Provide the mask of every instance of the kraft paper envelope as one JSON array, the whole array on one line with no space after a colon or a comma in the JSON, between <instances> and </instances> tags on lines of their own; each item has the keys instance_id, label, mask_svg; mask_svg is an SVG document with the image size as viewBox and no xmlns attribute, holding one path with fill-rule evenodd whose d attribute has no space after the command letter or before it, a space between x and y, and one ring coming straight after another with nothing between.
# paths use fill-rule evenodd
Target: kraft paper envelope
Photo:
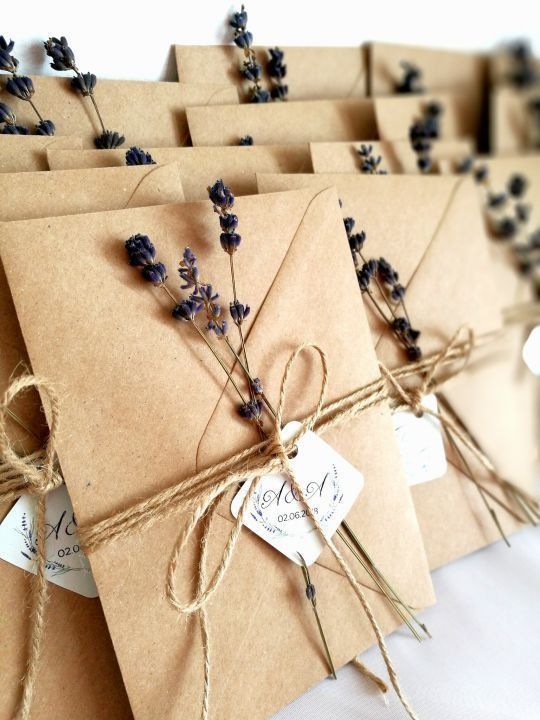
<instances>
[{"instance_id":1,"label":"kraft paper envelope","mask_svg":"<svg viewBox=\"0 0 540 720\"><path fill-rule=\"evenodd\" d=\"M313 191L334 185L343 203L342 214L357 219L357 229L366 231L365 256L370 257L384 256L399 272L400 280L407 288L407 308L414 326L421 330L421 347L425 354L443 346L460 326L469 325L479 334L499 328L502 305L511 304L514 298L512 283L502 282L500 261L486 236L475 187L469 179L442 177L334 175L258 176L259 189L262 193L309 186ZM532 491L538 447L538 439L531 413L530 383L519 360L513 331L474 356L466 370L444 386L444 393L503 476ZM461 472L458 460L447 446L448 472L444 477L411 488L431 568L439 566L500 538L472 483ZM367 305L378 357L390 367L403 363L400 347ZM503 526L508 533L520 526L503 510L497 509ZM497 487L490 481L488 488L498 493Z\"/></svg>"},{"instance_id":2,"label":"kraft paper envelope","mask_svg":"<svg viewBox=\"0 0 540 720\"><path fill-rule=\"evenodd\" d=\"M99 601L85 597L50 583L43 657L38 676L33 717L80 718L91 720L100 717L122 720L132 717L127 698ZM157 168L150 167L14 174L0 175L1 196L6 200L0 211L1 221L52 215L62 215L85 210L100 210L183 200L177 167L170 165ZM12 718L20 696L20 680L24 673L28 627L27 601L29 575L18 568L0 559L0 718ZM20 374L29 363L3 267L0 261L0 393L4 393L13 375ZM26 394L12 407L36 435L46 437L39 400L36 395ZM17 424L11 423L10 435L23 452L31 452L40 444ZM9 511L9 505L0 505L0 519Z\"/></svg>"},{"instance_id":3,"label":"kraft paper envelope","mask_svg":"<svg viewBox=\"0 0 540 720\"><path fill-rule=\"evenodd\" d=\"M287 67L287 73L283 82L288 85L288 99L292 101L360 97L367 96L367 79L365 49L361 47L279 47L285 53L284 62ZM244 80L239 71L245 58L242 50L233 45L201 46L175 45L176 61L180 82L191 83L227 83L238 87L241 102L245 100L251 84ZM271 87L266 69L269 57L268 47L254 47L258 60L263 68L262 86L270 91Z\"/></svg>"},{"instance_id":4,"label":"kraft paper envelope","mask_svg":"<svg viewBox=\"0 0 540 720\"><path fill-rule=\"evenodd\" d=\"M1 251L34 369L64 388L59 454L79 523L88 524L176 482L257 441L257 435L237 414L237 402L210 353L190 327L173 323L166 294L146 285L126 263L124 240L137 231L150 235L170 272L171 287L177 291L175 267L186 241L197 253L203 274L228 300L230 293L229 258L220 248L218 221L209 201L8 224L2 228ZM294 348L308 340L324 347L329 363L329 402L377 377L378 369L348 250L335 191L309 191L237 198L235 208L243 241L234 263L239 296L253 308L245 324L250 365L263 380L270 401L276 404L284 366ZM209 610L213 665L211 717L227 720L263 719L328 674L299 568L253 534L244 529L228 571ZM154 720L157 706L163 720L199 716L203 678L198 618L178 615L165 598L165 578L171 550L185 519L174 514L143 530L97 550L89 556L135 718ZM325 433L325 440L363 471L366 485L347 518L371 553L413 606L424 606L434 600L410 494L404 482L386 405L362 413L349 425ZM340 667L374 639L349 585L327 550L310 569L334 662ZM310 413L319 395L320 367L310 353L299 360L286 401L285 421ZM214 568L232 527L229 496L222 501L212 524L209 561ZM196 543L180 557L177 569L178 586L185 597L192 591L197 564ZM365 590L385 633L396 627L397 621L376 592ZM332 257L332 272L339 281L339 293L328 279L328 257Z\"/></svg>"},{"instance_id":5,"label":"kraft paper envelope","mask_svg":"<svg viewBox=\"0 0 540 720\"><path fill-rule=\"evenodd\" d=\"M80 138L72 137L19 136L1 134L0 139L0 173L9 173L33 171L43 171L49 169L47 159L47 149L53 147L61 149L77 149L83 147Z\"/></svg>"},{"instance_id":6,"label":"kraft paper envelope","mask_svg":"<svg viewBox=\"0 0 540 720\"><path fill-rule=\"evenodd\" d=\"M288 172L313 172L309 146L305 143L301 144L229 147L163 148L144 148L149 152L156 163L177 162L181 176L186 201L204 200L208 197L207 188L219 177L223 177L235 195L255 194L257 190L256 179L256 172ZM125 164L125 151L120 150L81 150L77 152L51 152L48 156L50 169L61 169L83 167L101 167Z\"/></svg>"},{"instance_id":7,"label":"kraft paper envelope","mask_svg":"<svg viewBox=\"0 0 540 720\"><path fill-rule=\"evenodd\" d=\"M412 149L409 140L398 140L360 143L345 142L341 143L311 143L310 147L314 173L353 173L361 172L361 159L358 154L361 144L373 146L372 155L382 157L380 168L391 174L418 174L417 156ZM459 140L441 140L433 142L430 156L433 162L435 171L439 172L439 163L443 160L451 159L460 160L472 154L473 150L473 142L464 138ZM53 151L55 154L67 155L67 153Z\"/></svg>"},{"instance_id":8,"label":"kraft paper envelope","mask_svg":"<svg viewBox=\"0 0 540 720\"><path fill-rule=\"evenodd\" d=\"M219 113L212 112L211 108L199 107L187 109L189 130L194 146L237 145L240 137L251 134L255 145L301 143L321 141L346 141L377 138L373 101L366 99L350 99L344 100L290 102L261 104L248 104L220 107Z\"/></svg>"},{"instance_id":9,"label":"kraft paper envelope","mask_svg":"<svg viewBox=\"0 0 540 720\"><path fill-rule=\"evenodd\" d=\"M460 138L477 138L479 134L481 125L481 106L480 99L471 93L459 92L439 92L426 95L399 95L391 97L375 97L375 112L378 132L381 140L393 140L408 139L411 125L422 118L424 110L429 103L434 102L440 103L444 109L440 119L440 138L446 140Z\"/></svg>"},{"instance_id":10,"label":"kraft paper envelope","mask_svg":"<svg viewBox=\"0 0 540 720\"><path fill-rule=\"evenodd\" d=\"M401 81L403 73L400 63L406 61L418 67L422 72L421 85L429 92L444 90L471 92L480 98L485 94L488 60L484 54L434 48L382 43L370 43L368 47L370 92L371 96L396 95L396 85Z\"/></svg>"},{"instance_id":11,"label":"kraft paper envelope","mask_svg":"<svg viewBox=\"0 0 540 720\"><path fill-rule=\"evenodd\" d=\"M191 85L172 82L155 82L99 79L94 92L106 129L116 131L125 136L125 150L131 145L150 146L179 146L187 144L188 138L185 114L186 107L190 105L206 105L233 104L238 102L237 89L230 85ZM55 121L57 135L74 135L82 138L83 147L94 148L94 138L102 133L91 101L72 89L70 77L32 76L36 92L35 101L43 117ZM2 88L0 92L0 101L6 102L15 112L18 123L31 127L35 126L35 117L29 103L15 98Z\"/></svg>"},{"instance_id":12,"label":"kraft paper envelope","mask_svg":"<svg viewBox=\"0 0 540 720\"><path fill-rule=\"evenodd\" d=\"M490 100L491 123L490 146L493 154L500 155L521 153L534 150L534 138L540 136L540 129L535 131L533 115L530 110L529 104L533 99L540 100L540 89L524 91L502 86L492 90Z\"/></svg>"}]
</instances>

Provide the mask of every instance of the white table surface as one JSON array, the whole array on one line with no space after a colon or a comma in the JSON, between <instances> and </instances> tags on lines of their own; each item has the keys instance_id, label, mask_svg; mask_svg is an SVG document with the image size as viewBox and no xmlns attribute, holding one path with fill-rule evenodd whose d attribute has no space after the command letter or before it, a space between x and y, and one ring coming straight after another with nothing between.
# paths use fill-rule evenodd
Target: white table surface
<instances>
[{"instance_id":1,"label":"white table surface","mask_svg":"<svg viewBox=\"0 0 540 720\"><path fill-rule=\"evenodd\" d=\"M434 572L433 577L438 603L421 614L434 638L420 644L401 628L388 637L388 646L405 692L420 720L540 720L540 527L526 529L511 538L511 550L500 542L459 560ZM326 679L274 716L271 720L407 720L407 715L392 690L386 706L381 694L350 665L339 670L337 681ZM371 669L386 679L384 664L377 648L373 647L360 657Z\"/></svg>"}]
</instances>

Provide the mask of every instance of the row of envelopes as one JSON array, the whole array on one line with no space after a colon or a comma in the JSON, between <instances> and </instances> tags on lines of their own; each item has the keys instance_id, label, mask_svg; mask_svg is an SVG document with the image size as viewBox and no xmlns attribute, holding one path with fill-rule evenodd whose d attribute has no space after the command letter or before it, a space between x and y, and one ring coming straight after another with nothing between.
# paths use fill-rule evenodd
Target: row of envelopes
<instances>
[{"instance_id":1,"label":"row of envelopes","mask_svg":"<svg viewBox=\"0 0 540 720\"><path fill-rule=\"evenodd\" d=\"M56 122L56 137L0 135L0 387L3 392L22 362L60 388L62 402L59 459L79 524L89 525L226 458L255 441L236 414L234 399L198 341L164 319L161 303L125 263L123 241L139 232L152 238L173 282L184 245L192 248L207 276L228 301L229 259L219 246L219 224L206 190L220 177L233 190L242 244L235 256L238 291L253 310L244 325L250 359L276 403L285 363L296 346L309 341L326 351L329 370L328 403L378 380L380 362L390 369L404 365L403 351L360 291L342 218L351 216L365 236L365 253L390 260L407 292L407 309L420 331L423 356L439 351L463 327L475 338L495 335L444 388L444 398L501 476L532 495L538 471L537 383L521 359L527 325L515 324L499 334L511 307L531 307L531 286L516 270L508 245L490 237L484 188L456 171L468 157L487 167L492 190L502 190L515 172L526 177L531 231L540 221L540 166L527 109L531 94L506 83L507 55L470 54L376 44L366 48L285 48L289 101L245 104L238 47L175 47L180 83L98 80L95 92L106 125L126 136L125 148L93 150L97 126L87 99L72 92L67 78L32 77L41 113ZM195 616L181 617L164 594L168 561L182 521L173 513L140 530L98 548L89 558L101 599L89 599L52 584L32 717L85 718L196 718L200 713L202 644ZM438 479L410 485L394 434L390 404L384 402L324 434L324 439L363 473L365 486L346 519L410 608L419 610L435 602L429 571L502 537L458 447L446 440L447 469ZM267 717L329 673L297 566L245 530L224 580L208 610L211 623L212 671L211 718L249 720ZM343 665L374 642L373 631L328 547L310 570L335 667ZM14 566L0 561L0 719L11 717L17 707L26 658L28 576ZM318 401L320 368L309 354L297 365L286 403L286 419L306 418ZM442 108L440 137L431 144L432 172L420 174L408 129L435 100ZM475 456L468 459L479 482L487 488L497 513L507 538L528 519ZM403 621L359 566L353 566L383 633L390 633ZM213 514L209 571L215 569L233 525L228 495ZM37 436L44 436L40 400L28 393L13 408ZM198 560L192 547L178 561L175 580L185 598L191 593ZM422 69L424 94L396 94L404 60ZM361 145L369 145L385 174L362 173ZM126 167L126 148L138 145L155 163ZM10 435L27 453L36 449L26 429L12 422ZM20 122L31 122L30 108L1 91L0 101L10 102ZM238 146L249 135L254 144Z\"/></svg>"}]
</instances>

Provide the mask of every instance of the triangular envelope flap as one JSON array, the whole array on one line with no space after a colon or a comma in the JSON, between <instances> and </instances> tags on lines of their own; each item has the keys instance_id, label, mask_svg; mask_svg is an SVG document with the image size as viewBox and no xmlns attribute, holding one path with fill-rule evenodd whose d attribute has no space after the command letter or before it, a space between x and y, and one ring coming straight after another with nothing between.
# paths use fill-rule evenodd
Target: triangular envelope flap
<instances>
[{"instance_id":1,"label":"triangular envelope flap","mask_svg":"<svg viewBox=\"0 0 540 720\"><path fill-rule=\"evenodd\" d=\"M49 169L47 157L47 150L53 148L74 150L83 146L80 138L74 136L70 137L24 136L0 134L0 173L6 173L37 171L45 171Z\"/></svg>"},{"instance_id":2,"label":"triangular envelope flap","mask_svg":"<svg viewBox=\"0 0 540 720\"><path fill-rule=\"evenodd\" d=\"M126 137L125 150L131 145L150 146L185 145L188 139L185 108L190 105L203 105L232 104L238 101L237 91L233 86L213 85L191 85L169 82L158 82L99 79L95 89L95 97L107 129L118 131ZM32 76L35 89L35 102L42 116L55 122L57 135L74 135L82 137L83 147L94 147L94 138L102 132L89 98L83 97L72 89L70 77ZM20 124L31 126L35 125L35 117L27 102L16 100L4 90L0 90L0 99L12 107Z\"/></svg>"},{"instance_id":3,"label":"triangular envelope flap","mask_svg":"<svg viewBox=\"0 0 540 720\"><path fill-rule=\"evenodd\" d=\"M379 137L384 140L398 140L408 138L409 130L414 121L420 120L427 105L431 102L441 103L443 110L440 121L440 138L445 139L464 137L476 137L479 131L481 108L481 98L472 92L448 92L432 93L424 95L398 95L391 97L381 97L375 98L375 112Z\"/></svg>"},{"instance_id":4,"label":"triangular envelope flap","mask_svg":"<svg viewBox=\"0 0 540 720\"><path fill-rule=\"evenodd\" d=\"M261 378L271 400L276 405L284 366L295 347L305 342L314 342L327 353L330 375L328 401L335 400L372 381L378 374L377 364L336 197L336 212L328 212L328 197L335 196L335 189L320 191L306 212L262 306L258 312L249 332L247 344L250 365ZM410 496L402 476L400 460L394 441L387 408L380 408L372 412L366 412L349 424L325 435L324 439L362 472L366 478L366 486L349 515L351 526L361 529L364 540L392 577L401 579L408 592L414 591L402 574L401 559L388 553L387 540L381 537L381 517L386 524L398 506L399 512L390 523L401 538L408 537L408 543L416 544ZM230 409L226 403L218 403L198 448L198 462L202 468L220 459L227 447L231 453L244 446L246 431L239 420L237 432L231 424ZM287 399L285 420L302 418L311 412L317 402L321 378L320 364L315 356L306 355L298 365ZM319 563L341 572L326 550ZM328 256L332 257L332 277L340 278L338 292L327 272ZM230 496L221 503L220 511L226 517L230 517ZM305 273L298 272L307 262L312 271ZM371 438L368 444L360 442L363 437ZM243 286L252 287L248 276ZM250 248L244 247L241 252L250 253ZM237 271L237 283L243 277Z\"/></svg>"},{"instance_id":5,"label":"triangular envelope flap","mask_svg":"<svg viewBox=\"0 0 540 720\"><path fill-rule=\"evenodd\" d=\"M63 428L59 441L63 468L79 521L85 522L191 473L195 466L195 452L213 407L225 384L220 368L188 326L173 323L169 315L170 304L165 296L143 283L126 263L123 241L138 231L150 235L169 271L174 288L177 263L187 242L197 251L205 277L217 287L229 275L228 258L219 245L219 225L209 202L115 211L2 225L2 255L34 370L63 387L77 387L77 395L63 405ZM237 201L244 239L262 237L275 252L238 253L238 273L258 278L250 289L250 300L256 308L261 305L312 194L308 192L264 198L258 196ZM227 399L233 418L236 413L235 397L229 393ZM147 434L151 422L152 436L145 442L143 455L139 439ZM65 349L60 356L51 351L59 344ZM175 448L163 455L163 447ZM35 253L39 260L27 262Z\"/></svg>"},{"instance_id":6,"label":"triangular envelope flap","mask_svg":"<svg viewBox=\"0 0 540 720\"><path fill-rule=\"evenodd\" d=\"M288 100L310 100L355 97L365 96L367 75L364 50L361 46L351 47L279 47L284 53L284 61L287 67L286 83L289 89ZM251 84L244 80L239 72L245 58L242 51L234 45L201 46L183 45L175 45L175 52L179 81L189 83L230 83L239 87L241 101L246 98ZM265 69L269 58L268 48L255 45L254 50L261 65ZM263 73L263 85L270 89L267 80Z\"/></svg>"},{"instance_id":7,"label":"triangular envelope flap","mask_svg":"<svg viewBox=\"0 0 540 720\"><path fill-rule=\"evenodd\" d=\"M486 54L465 52L435 48L383 43L370 43L369 48L370 86L372 96L396 94L396 84L401 81L403 73L400 63L405 61L415 65L422 71L422 85L430 92L442 90L455 90L470 89L481 95L485 84L488 60Z\"/></svg>"},{"instance_id":8,"label":"triangular envelope flap","mask_svg":"<svg viewBox=\"0 0 540 720\"><path fill-rule=\"evenodd\" d=\"M324 141L342 141L376 137L376 128L373 101L366 99L350 99L346 100L329 100L260 104L248 104L233 106L221 106L218 113L207 107L192 107L187 110L189 130L194 146L204 145L208 146L237 145L240 138L248 134L253 137L255 144L282 144Z\"/></svg>"},{"instance_id":9,"label":"triangular envelope flap","mask_svg":"<svg viewBox=\"0 0 540 720\"><path fill-rule=\"evenodd\" d=\"M75 214L92 211L98 211L180 202L184 200L178 164L167 165L127 167L0 174L0 196L6 199L6 203L0 207L0 221L27 220L52 216Z\"/></svg>"}]
</instances>

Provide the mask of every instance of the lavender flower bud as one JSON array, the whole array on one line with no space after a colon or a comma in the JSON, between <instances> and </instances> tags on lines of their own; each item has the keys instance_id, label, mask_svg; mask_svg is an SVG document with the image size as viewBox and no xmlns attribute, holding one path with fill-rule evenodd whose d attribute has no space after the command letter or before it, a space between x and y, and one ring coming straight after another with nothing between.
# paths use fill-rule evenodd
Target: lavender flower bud
<instances>
[{"instance_id":1,"label":"lavender flower bud","mask_svg":"<svg viewBox=\"0 0 540 720\"><path fill-rule=\"evenodd\" d=\"M246 49L251 47L253 43L253 37L252 33L246 30L243 30L237 33L234 38L234 42L238 47L242 49Z\"/></svg>"},{"instance_id":2,"label":"lavender flower bud","mask_svg":"<svg viewBox=\"0 0 540 720\"><path fill-rule=\"evenodd\" d=\"M263 386L261 380L258 378L253 378L250 384L251 392L252 390L253 395L258 396L262 396L263 394Z\"/></svg>"},{"instance_id":3,"label":"lavender flower bud","mask_svg":"<svg viewBox=\"0 0 540 720\"><path fill-rule=\"evenodd\" d=\"M34 94L35 90L31 78L26 76L17 76L9 79L6 83L6 88L7 92L24 101L29 101Z\"/></svg>"},{"instance_id":4,"label":"lavender flower bud","mask_svg":"<svg viewBox=\"0 0 540 720\"><path fill-rule=\"evenodd\" d=\"M253 146L254 144L254 140L252 136L250 135L246 135L242 137L241 137L239 141L239 145L242 146Z\"/></svg>"},{"instance_id":5,"label":"lavender flower bud","mask_svg":"<svg viewBox=\"0 0 540 720\"><path fill-rule=\"evenodd\" d=\"M44 136L54 136L56 128L52 120L41 120L36 126L36 134Z\"/></svg>"},{"instance_id":6,"label":"lavender flower bud","mask_svg":"<svg viewBox=\"0 0 540 720\"><path fill-rule=\"evenodd\" d=\"M66 37L62 36L61 38L51 37L44 44L46 54L54 60L50 65L52 68L58 71L76 70L75 57L73 52L69 46Z\"/></svg>"},{"instance_id":7,"label":"lavender flower bud","mask_svg":"<svg viewBox=\"0 0 540 720\"><path fill-rule=\"evenodd\" d=\"M487 165L480 165L474 169L473 176L475 181L479 184L484 182L487 178L489 173Z\"/></svg>"},{"instance_id":8,"label":"lavender flower bud","mask_svg":"<svg viewBox=\"0 0 540 720\"><path fill-rule=\"evenodd\" d=\"M406 318L402 317L397 317L392 321L392 326L395 332L401 335L405 334L410 330L410 325Z\"/></svg>"},{"instance_id":9,"label":"lavender flower bud","mask_svg":"<svg viewBox=\"0 0 540 720\"><path fill-rule=\"evenodd\" d=\"M505 217L498 223L495 229L495 232L498 238L506 240L514 237L517 231L517 223L513 218L509 217Z\"/></svg>"},{"instance_id":10,"label":"lavender flower bud","mask_svg":"<svg viewBox=\"0 0 540 720\"><path fill-rule=\"evenodd\" d=\"M174 307L171 314L173 318L186 322L194 320L196 314L202 309L202 305L192 299L184 300Z\"/></svg>"},{"instance_id":11,"label":"lavender flower bud","mask_svg":"<svg viewBox=\"0 0 540 720\"><path fill-rule=\"evenodd\" d=\"M217 340L223 340L227 337L227 333L228 325L226 320L222 320L221 323L214 320L210 320L206 327L208 331L212 331L216 336Z\"/></svg>"},{"instance_id":12,"label":"lavender flower bud","mask_svg":"<svg viewBox=\"0 0 540 720\"><path fill-rule=\"evenodd\" d=\"M16 73L19 64L17 59L10 54L14 46L14 41L7 43L3 36L0 36L0 70L2 70L11 73Z\"/></svg>"},{"instance_id":13,"label":"lavender flower bud","mask_svg":"<svg viewBox=\"0 0 540 720\"><path fill-rule=\"evenodd\" d=\"M496 209L501 207L507 202L507 197L506 193L502 192L503 193L489 193L487 199L487 203L488 207L492 209Z\"/></svg>"},{"instance_id":14,"label":"lavender flower bud","mask_svg":"<svg viewBox=\"0 0 540 720\"><path fill-rule=\"evenodd\" d=\"M236 30L243 30L247 26L248 16L244 6L242 4L240 12L235 12L232 16L230 20L230 26Z\"/></svg>"},{"instance_id":15,"label":"lavender flower bud","mask_svg":"<svg viewBox=\"0 0 540 720\"><path fill-rule=\"evenodd\" d=\"M123 144L125 140L124 136L115 131L109 131L107 130L94 140L94 143L97 149L114 149L119 147Z\"/></svg>"},{"instance_id":16,"label":"lavender flower bud","mask_svg":"<svg viewBox=\"0 0 540 720\"><path fill-rule=\"evenodd\" d=\"M216 208L220 208L222 210L226 210L233 207L234 203L234 196L228 187L224 184L222 180L217 180L212 187L208 187L208 192L209 198Z\"/></svg>"},{"instance_id":17,"label":"lavender flower bud","mask_svg":"<svg viewBox=\"0 0 540 720\"><path fill-rule=\"evenodd\" d=\"M9 125L16 125L16 117L14 113L8 105L0 101L0 123L5 123Z\"/></svg>"},{"instance_id":18,"label":"lavender flower bud","mask_svg":"<svg viewBox=\"0 0 540 720\"><path fill-rule=\"evenodd\" d=\"M364 231L359 232L361 233L350 234L348 239L350 248L352 253L357 253L361 251L364 245L366 239L366 235Z\"/></svg>"},{"instance_id":19,"label":"lavender flower bud","mask_svg":"<svg viewBox=\"0 0 540 720\"><path fill-rule=\"evenodd\" d=\"M250 305L244 305L237 300L230 303L230 314L235 324L239 326L243 323L244 319L249 315L250 311Z\"/></svg>"},{"instance_id":20,"label":"lavender flower bud","mask_svg":"<svg viewBox=\"0 0 540 720\"><path fill-rule=\"evenodd\" d=\"M267 68L269 76L277 80L281 80L286 76L287 70L287 66L283 64L284 52L277 47L268 49L270 56L270 60L268 61Z\"/></svg>"},{"instance_id":21,"label":"lavender flower bud","mask_svg":"<svg viewBox=\"0 0 540 720\"><path fill-rule=\"evenodd\" d=\"M125 246L128 256L128 261L131 266L140 268L142 277L147 281L157 285L162 284L167 277L165 264L158 262L154 262L156 251L154 246L147 236L138 234L130 237L126 242Z\"/></svg>"},{"instance_id":22,"label":"lavender flower bud","mask_svg":"<svg viewBox=\"0 0 540 720\"><path fill-rule=\"evenodd\" d=\"M409 361L415 362L421 359L422 355L421 349L418 346L414 345L408 347L406 352Z\"/></svg>"},{"instance_id":23,"label":"lavender flower bud","mask_svg":"<svg viewBox=\"0 0 540 720\"><path fill-rule=\"evenodd\" d=\"M355 219L351 217L347 217L343 219L344 224L347 235L351 235L350 234L354 228L355 224Z\"/></svg>"},{"instance_id":24,"label":"lavender flower bud","mask_svg":"<svg viewBox=\"0 0 540 720\"><path fill-rule=\"evenodd\" d=\"M14 135L29 135L29 129L24 126L13 124L6 124L3 128L1 132L7 135L9 134Z\"/></svg>"},{"instance_id":25,"label":"lavender flower bud","mask_svg":"<svg viewBox=\"0 0 540 720\"><path fill-rule=\"evenodd\" d=\"M243 67L241 70L241 75L247 80L253 82L259 82L262 76L262 67L259 63L252 61L245 61Z\"/></svg>"},{"instance_id":26,"label":"lavender flower bud","mask_svg":"<svg viewBox=\"0 0 540 720\"><path fill-rule=\"evenodd\" d=\"M271 97L270 93L267 90L257 87L252 88L251 102L258 103L266 103L270 101Z\"/></svg>"},{"instance_id":27,"label":"lavender flower bud","mask_svg":"<svg viewBox=\"0 0 540 720\"><path fill-rule=\"evenodd\" d=\"M178 271L180 276L184 283L181 287L183 289L187 289L193 287L195 287L199 279L199 271L197 265L197 259L196 257L189 247L185 247L183 254L183 258L180 263Z\"/></svg>"},{"instance_id":28,"label":"lavender flower bud","mask_svg":"<svg viewBox=\"0 0 540 720\"><path fill-rule=\"evenodd\" d=\"M75 76L71 81L72 88L78 92L84 97L92 95L97 82L97 79L95 75L89 72L84 74Z\"/></svg>"},{"instance_id":29,"label":"lavender flower bud","mask_svg":"<svg viewBox=\"0 0 540 720\"><path fill-rule=\"evenodd\" d=\"M515 198L521 198L524 194L527 188L528 184L527 179L523 175L517 174L513 174L509 180L507 185L507 189L510 195Z\"/></svg>"},{"instance_id":30,"label":"lavender flower bud","mask_svg":"<svg viewBox=\"0 0 540 720\"><path fill-rule=\"evenodd\" d=\"M316 597L316 591L315 587L312 583L308 583L305 590L307 599L311 602L314 602Z\"/></svg>"},{"instance_id":31,"label":"lavender flower bud","mask_svg":"<svg viewBox=\"0 0 540 720\"><path fill-rule=\"evenodd\" d=\"M426 157L421 157L417 159L417 165L421 173L427 174L430 170L432 165L431 160L430 158Z\"/></svg>"},{"instance_id":32,"label":"lavender flower bud","mask_svg":"<svg viewBox=\"0 0 540 720\"><path fill-rule=\"evenodd\" d=\"M263 408L263 404L261 400L257 399L253 399L244 404L239 406L239 412L240 416L250 421L258 421L261 416Z\"/></svg>"},{"instance_id":33,"label":"lavender flower bud","mask_svg":"<svg viewBox=\"0 0 540 720\"><path fill-rule=\"evenodd\" d=\"M458 162L456 169L457 174L467 174L471 172L473 168L474 160L473 156L467 156Z\"/></svg>"},{"instance_id":34,"label":"lavender flower bud","mask_svg":"<svg viewBox=\"0 0 540 720\"><path fill-rule=\"evenodd\" d=\"M144 279L149 282L153 283L155 285L159 285L163 283L167 278L166 268L164 264L160 262L156 263L150 264L144 266L141 270L141 274Z\"/></svg>"},{"instance_id":35,"label":"lavender flower bud","mask_svg":"<svg viewBox=\"0 0 540 720\"><path fill-rule=\"evenodd\" d=\"M134 146L129 149L126 153L125 158L125 162L127 166L145 165L156 164L151 155L140 148Z\"/></svg>"},{"instance_id":36,"label":"lavender flower bud","mask_svg":"<svg viewBox=\"0 0 540 720\"><path fill-rule=\"evenodd\" d=\"M241 241L241 236L237 233L220 233L220 242L222 247L224 251L231 255L235 253L240 245Z\"/></svg>"},{"instance_id":37,"label":"lavender flower bud","mask_svg":"<svg viewBox=\"0 0 540 720\"><path fill-rule=\"evenodd\" d=\"M228 213L225 215L221 215L219 219L221 228L224 232L229 233L233 232L237 229L238 223L238 217L234 214Z\"/></svg>"},{"instance_id":38,"label":"lavender flower bud","mask_svg":"<svg viewBox=\"0 0 540 720\"><path fill-rule=\"evenodd\" d=\"M271 90L271 95L272 99L277 100L283 101L287 99L288 93L288 85L280 84L274 86Z\"/></svg>"},{"instance_id":39,"label":"lavender flower bud","mask_svg":"<svg viewBox=\"0 0 540 720\"><path fill-rule=\"evenodd\" d=\"M13 40L7 41L4 36L0 36L0 50L10 53L11 53L14 48L14 44L15 44Z\"/></svg>"}]
</instances>

